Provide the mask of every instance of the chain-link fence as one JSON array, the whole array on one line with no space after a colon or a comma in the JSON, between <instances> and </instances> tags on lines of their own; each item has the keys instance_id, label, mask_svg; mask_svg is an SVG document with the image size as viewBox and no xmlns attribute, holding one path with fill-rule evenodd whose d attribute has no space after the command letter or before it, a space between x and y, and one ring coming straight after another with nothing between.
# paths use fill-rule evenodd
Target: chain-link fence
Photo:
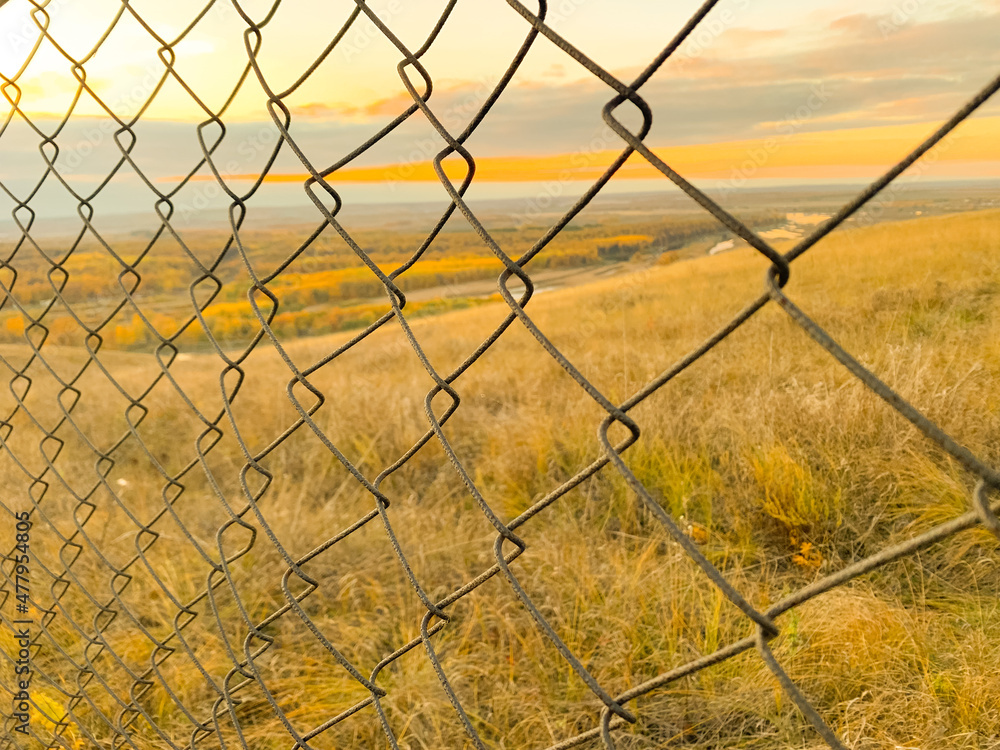
<instances>
[{"instance_id":1,"label":"chain-link fence","mask_svg":"<svg viewBox=\"0 0 1000 750\"><path fill-rule=\"evenodd\" d=\"M997 92L998 76L912 152L786 252L777 252L763 237L671 168L645 143L654 115L642 89L711 13L718 0L706 1L642 72L626 82L603 68L546 24L549 8L507 0L510 12L523 20L524 37L507 69L458 130L449 129L434 105L432 77L423 63L458 4L448 1L420 46L412 49L393 32L393 24L360 0L309 67L283 91L274 89L259 61L264 35L280 4L250 12L237 2L210 1L174 38L163 38L132 4L123 2L91 52L73 57L48 30L59 3L32 0L24 66L1 84L10 108L0 134L25 124L46 166L39 181L24 190L4 185L16 227L3 253L3 309L21 319L20 344L7 344L2 357L11 396L0 424L4 455L4 543L14 547L3 567L0 610L5 628L1 747L330 747L334 733L364 719L376 721L390 746L428 746L419 738L399 742L409 723L405 712L385 708L394 691L406 690L406 659L432 669L471 747L504 746L504 718L484 716L465 679L468 663L449 664L437 643L455 625L453 610L482 587L501 584L556 652L577 690L565 693L600 719L551 740L552 749L595 743L614 748L620 731L641 718L635 702L747 652L755 652L788 697L831 748L845 745L771 651L784 614L863 575L981 524L1000 536L992 490L1000 489L1000 474L900 396L804 313L786 293L793 262L846 222ZM631 469L626 456L643 432L634 411L766 308L777 306L857 379L978 480L967 512L819 576L767 606L757 606ZM629 161L640 157L770 263L761 293L715 333L622 401L594 385L532 317L533 264ZM550 606L536 602L517 562L532 545L531 523L601 472L615 472L704 578L742 613L746 635L618 692L602 684ZM526 251L514 257L466 201L477 163L466 143L487 119L533 48L552 44L608 90L601 117L620 140L620 155ZM604 451L557 486L544 488L516 515L497 505L445 426L462 412L463 375L478 368L499 366L492 353L520 327L605 415L596 425ZM337 175L410 120L424 120L438 135L432 162L448 205L406 261L391 268L377 262L341 222ZM362 24L398 50L398 73L411 99L383 127L334 164L315 164L297 145L288 99ZM465 220L503 267L496 286L509 311L483 340L448 369L436 367L409 315L404 286L409 272L453 221ZM424 433L394 460L376 468L317 416L338 387L353 394L369 385L361 381L319 385L322 379L393 327L433 383L423 396ZM364 328L302 366L274 325L283 299L272 289L321 235L332 232L341 238L382 287L388 305ZM426 455L456 473L475 513L493 526L492 563L475 576L445 587L419 574L425 550L402 541L398 507L418 501L390 480ZM332 587L345 590L358 538L371 545L377 531L421 605L416 635L394 624L396 640L375 637L376 624L403 619L397 602L374 602L364 655L326 630L311 602ZM38 125L19 79L40 48L57 48L77 81L73 103L84 97L104 110L116 152L104 178L85 185L71 179L74 163L63 132L72 115ZM295 153L309 177L303 182L318 222L304 239L286 241L282 261L265 271L244 228L255 196L280 151ZM175 166L181 176L169 189L146 175L134 149L146 138L137 126L166 85L180 85L204 115L197 127L200 160ZM201 100L175 66L186 38L200 22L222 9L224 23L241 32L245 58L228 99L216 111ZM87 79L87 68L117 23L138 23L161 62L146 90L125 108L103 101ZM263 92L277 135L258 178L240 193L215 159L227 135L227 107L247 89ZM325 540L303 555L298 540L274 531L274 487L343 470L337 498L353 494L367 503L350 523L334 531L323 505L315 505L295 529L311 528ZM93 203L120 170L133 171L157 215L127 253L101 229ZM229 224L209 251L191 246L177 221L179 194L210 183L224 197ZM230 260L241 272L256 322L238 348L217 336L204 315L226 283ZM157 316L156 270L147 270L162 244L171 242L190 269L189 300L180 321ZM52 185L73 200L80 228L55 251L36 231L36 207ZM73 288L83 272L73 263L87 252L107 263L117 295L93 300ZM294 408L283 431L261 435L254 417L280 400ZM197 330L217 369L193 374L182 342ZM342 685L339 700L311 701L317 679L336 670ZM284 387L241 408L240 397L259 374ZM136 333L147 344L142 365L112 351L115 337L135 343ZM281 450L302 451L307 443L321 448L291 469L270 462ZM32 274L49 289L39 304L26 301ZM175 422L165 428L158 400L171 400ZM297 647L284 654L278 645L297 627ZM30 689L22 690L17 667L31 665ZM446 174L445 161L462 163L460 180ZM261 352L274 353L281 364L257 365ZM627 108L642 124L632 129L621 122ZM298 698L274 685L297 682ZM400 396L390 390L374 396L385 403ZM143 481L144 502L128 494Z\"/></svg>"}]
</instances>

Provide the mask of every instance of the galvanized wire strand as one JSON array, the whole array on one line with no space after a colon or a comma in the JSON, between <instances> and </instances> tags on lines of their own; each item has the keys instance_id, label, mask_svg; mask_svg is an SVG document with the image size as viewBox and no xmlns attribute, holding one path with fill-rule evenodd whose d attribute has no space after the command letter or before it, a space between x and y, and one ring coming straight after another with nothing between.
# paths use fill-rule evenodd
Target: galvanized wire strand
<instances>
[{"instance_id":1,"label":"galvanized wire strand","mask_svg":"<svg viewBox=\"0 0 1000 750\"><path fill-rule=\"evenodd\" d=\"M269 82L259 62L267 30L283 3L275 0L257 21L238 1L209 0L171 40L162 38L134 5L124 0L92 48L76 59L53 36L47 2L30 1L37 35L20 69L0 83L11 109L0 127L0 139L16 117L34 131L45 169L38 181L19 194L1 181L19 236L0 263L2 302L23 315L29 358L20 366L0 354L15 406L0 421L0 447L25 480L32 520L60 541L58 567L33 562L50 586L33 590L33 603L42 615L31 649L58 652L61 674L38 669L37 680L62 694L64 717L51 716L53 739L34 738L45 746L59 747L72 721L92 745L142 749L131 726L140 718L166 747L179 748L142 702L147 693L159 690L190 725L189 747L230 747L251 748L238 711L243 691L258 691L296 750L372 706L390 747L400 747L382 700L389 694L381 674L407 654L423 652L473 746L487 748L433 640L452 623L447 609L498 576L594 699L601 716L595 726L550 746L560 750L598 739L613 749L615 730L637 722L642 712L627 705L687 676L753 649L827 745L841 749L843 742L778 662L768 642L780 636L780 615L855 578L981 524L1000 538L1000 521L988 493L1000 489L1000 474L863 366L788 297L792 262L841 225L951 132L1000 89L998 76L920 145L788 252L778 253L757 233L662 160L645 142L655 116L641 89L712 12L718 0L704 2L635 79L621 81L550 27L546 0L533 11L516 0L505 2L525 23L525 37L500 79L459 132L452 133L435 110L433 77L421 60L447 27L458 0L448 0L418 49L410 49L364 0L357 0L326 46L280 91ZM772 301L863 385L979 479L966 514L824 576L764 610L756 608L696 546L627 466L623 456L641 437L641 425L628 413L718 346ZM530 265L636 153L720 223L770 261L764 291L708 339L619 404L595 387L527 311L535 290ZM610 464L683 552L744 616L751 634L616 695L600 683L547 619L513 567L531 545L530 521ZM531 48L550 43L610 91L601 117L623 143L612 163L522 256L510 256L465 199L476 172L475 156L466 145L510 85ZM514 518L504 519L449 439L444 426L462 407L461 379L517 323L606 415L597 427L601 454ZM423 405L428 427L404 453L377 472L364 472L314 418L329 400L311 378L393 323L430 383ZM337 218L345 204L335 185L338 173L413 119L423 119L441 141L431 162L449 203L405 262L385 272ZM423 606L418 636L385 654L368 677L309 615L302 603L325 583L304 569L377 520L401 570ZM401 283L455 215L461 215L503 267L497 288L509 311L484 340L449 373L438 370L410 322ZM436 442L483 517L495 530L492 565L444 596L433 597L416 573L393 525L396 503L381 487L431 441ZM311 78L362 19L401 55L396 70L410 101L356 148L327 166L315 164L292 134L293 113L285 101ZM344 343L305 367L297 364L272 326L282 301L270 286L328 229L336 233L381 284L390 309ZM305 427L372 502L372 509L304 555L296 556L271 528L261 505L276 477L265 461ZM276 640L266 629L290 615L368 696L332 716L313 716L305 728L281 705L259 664ZM302 188L319 215L310 235L267 274L256 266L243 229L254 199L284 148L294 155L308 174ZM178 84L204 116L195 129L201 155L165 190L134 159L140 123L169 81ZM215 7L231 7L242 30L246 61L221 106L213 111L176 69L176 48ZM150 92L130 115L121 115L88 84L86 68L124 17L133 20L148 35L164 68ZM249 356L263 346L273 347L289 373L284 392L298 417L262 448L253 449L234 410L251 368ZM240 193L225 179L215 156L229 134L225 118L237 95L256 87L280 136L255 179ZM112 139L121 156L89 192L81 192L59 171L60 139L84 96L116 124ZM127 167L150 193L159 223L136 257L124 257L96 226L93 201ZM170 237L198 272L189 286L191 314L167 337L139 299L146 259L159 240ZM208 261L190 247L175 222L177 196L205 171L229 199L227 239ZM26 113L19 81L44 43L64 57L77 84L71 102L52 130L45 130ZM88 324L63 293L72 276L65 266L88 238L117 266L120 295L97 325ZM249 282L246 295L259 326L241 351L232 354L213 334L204 313L223 289L222 263L235 254ZM128 309L154 340L156 364L146 385L134 393L116 378L101 354L109 324ZM142 436L156 388L165 386L180 400L202 428L192 447L176 447L181 469L170 470ZM174 373L182 334L200 329L220 364L217 411L205 414ZM125 432L102 449L74 415L87 393L80 383L91 372L97 372L127 404ZM280 606L263 616L251 614L233 567L259 545L258 532L281 561ZM186 601L174 594L151 555L169 521L208 569L200 592ZM39 194L53 180L75 202L81 226L65 253L53 258L33 235ZM146 519L135 513L109 480L127 445L135 446L162 483L162 507ZM212 550L184 522L189 482L203 476L227 520L216 528ZM87 360L68 377L49 360L50 320L63 309L83 334ZM117 562L107 553L90 520L103 493L134 530L132 557ZM176 612L168 632L152 630L124 596L137 575L157 588ZM38 313L18 301L18 257L34 257L45 265L54 296ZM200 705L187 705L160 669L168 659L184 657L212 696ZM199 619L209 623L227 658L228 672L212 674L184 632ZM58 386L59 419L48 427L27 402L39 366ZM63 473L61 454L70 438L84 446L94 462L94 478L85 490ZM242 455L236 498L209 459L223 439L234 440ZM140 665L115 650L108 633L115 622L127 622L148 649L148 664ZM18 418L43 436L38 448L44 467L35 472L10 444ZM72 498L71 531L64 534L47 498L54 490ZM92 590L76 568L85 553L107 577L107 590ZM84 643L81 660L66 652L50 630L57 620ZM78 621L64 600L70 590L93 607L92 623ZM240 638L222 620L221 596L229 595L244 627ZM23 746L10 730L12 716L1 706L0 748ZM614 114L627 101L642 117L641 127L633 133ZM457 184L446 175L443 161L457 154L467 169ZM11 597L12 576L0 567L0 608ZM98 718L100 737L76 719L78 706ZM104 676L110 664L131 686L123 694ZM615 442L609 434L617 423L629 433ZM109 698L116 714L109 716L96 696ZM3 627L14 627L5 611L0 611ZM12 505L0 497L0 508L12 514ZM512 277L525 288L515 295Z\"/></svg>"}]
</instances>

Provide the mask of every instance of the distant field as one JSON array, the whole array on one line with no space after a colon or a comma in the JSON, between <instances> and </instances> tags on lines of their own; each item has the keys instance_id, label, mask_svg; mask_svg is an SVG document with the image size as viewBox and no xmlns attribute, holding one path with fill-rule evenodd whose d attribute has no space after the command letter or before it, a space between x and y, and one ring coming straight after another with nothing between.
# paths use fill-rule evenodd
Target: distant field
<instances>
[{"instance_id":1,"label":"distant field","mask_svg":"<svg viewBox=\"0 0 1000 750\"><path fill-rule=\"evenodd\" d=\"M834 361L773 304L633 412L643 436L624 456L632 470L749 601L763 607L823 575L970 509L971 478ZM977 528L815 599L781 617L774 654L851 748L983 749L1000 747L1000 556L996 536ZM46 459L39 429L20 411L14 416L0 463L5 494L19 493L51 460L67 481L51 483L40 507L64 536L82 523L104 555L119 565L136 554L137 525L164 508L164 491L186 530L166 514L146 556L162 587L138 564L120 597L157 639L179 631L191 652L179 648L157 668L176 701L158 683L139 701L170 741L186 746L193 727L176 702L207 721L218 691L191 665L194 655L218 687L231 669L226 643L242 654L247 627L227 586L217 589L218 623L203 600L180 632L172 598L187 602L205 588L209 567L185 534L217 560L219 527L231 518L217 492L237 511L245 506L237 472L245 462L227 417L219 423L225 435L177 485L165 481L198 457L198 436L205 428L165 379L145 400L151 411L116 452L106 487L79 501L97 481L94 455L75 430L62 429L62 452ZM1000 462L1000 210L917 219L837 232L794 263L787 293L848 350L990 465ZM609 467L519 528L529 548L511 568L560 635L610 693L617 693L752 633L748 620L715 590ZM527 311L554 344L610 399L621 402L704 340L762 291L766 262L749 249L657 265L663 248L631 273L622 257L613 277L536 296ZM517 322L454 386L463 400L445 432L485 499L505 521L516 517L601 454L596 432L603 414ZM492 748L542 748L596 725L600 705L547 640L501 576L449 607L452 618L433 643L474 725ZM753 651L655 691L634 705L641 724L618 732L620 748L817 748L821 742ZM326 435L370 479L395 462L429 429L422 400L433 384L393 320L308 378L326 400L313 418ZM367 675L383 657L419 634L423 609L376 519L303 566L321 585L301 604L318 629ZM382 486L400 544L430 596L442 598L492 565L493 531L434 438ZM306 426L260 461L275 477L258 506L277 539L297 559L371 511L375 503ZM297 616L289 613L264 629L275 641L256 662L262 679L300 731L315 726L367 697ZM417 648L379 674L383 706L402 748L471 748L423 649ZM75 581L111 598L112 576L83 541L70 584L40 656L38 693L58 707L78 678L56 648L82 664L97 612ZM299 419L285 392L292 375L271 347L264 345L239 366L247 373L231 417L251 452L261 451ZM447 374L480 345L509 310L503 302L483 298L472 307L413 321L413 331L436 370ZM248 616L259 623L281 607L284 564L253 513L245 513L257 542L229 565ZM72 416L80 433L103 450L128 431L126 398L93 366L73 387L84 394ZM214 355L185 351L169 370L202 413L215 416L235 378ZM158 371L150 341L126 333L99 356L104 367L135 397ZM290 739L253 683L236 710L251 748L289 750ZM121 710L95 679L65 733L79 748L110 735L101 717ZM323 734L320 747L387 747L373 708L369 707ZM70 396L36 360L25 405L47 425L59 419ZM152 642L123 614L103 631L106 641L137 673L151 662ZM296 339L294 322L278 333L299 370L311 367L352 336L344 331ZM658 227L610 232L599 226L576 244L598 258L601 247L655 244ZM34 546L49 571L60 571L71 557L45 522L38 521ZM88 359L69 333L43 350L61 378ZM94 658L94 671L121 696L133 681L106 652ZM141 717L132 726L137 747L166 748L169 744ZM0 352L9 369L28 363L27 345L5 343ZM229 555L247 542L235 532L220 542ZM277 296L314 289L307 274ZM225 338L235 349L253 333L242 327ZM0 397L4 414L17 405L13 387ZM295 313L337 301L308 298ZM221 735L234 742L232 723L221 715ZM332 266L309 273L348 274Z\"/></svg>"},{"instance_id":2,"label":"distant field","mask_svg":"<svg viewBox=\"0 0 1000 750\"><path fill-rule=\"evenodd\" d=\"M85 335L74 316L98 331L104 348L141 349L157 338L150 329L189 348L209 348L209 336L227 348L243 346L259 329L259 320L247 293L253 282L241 255L245 252L258 279L267 285L275 301L258 292L254 301L273 330L284 336L308 336L366 327L390 310L385 285L359 255L361 251L405 293L414 293L408 312L423 315L476 306L497 294L496 280L504 266L459 216L434 237L428 232L370 229L353 232L354 248L330 227L317 234L315 224L242 232L237 244L227 232L201 229L172 234L168 229L105 238L120 262L89 233L42 242L43 253L24 241L2 271L0 280L13 296L0 313L0 342L22 342L24 329L51 307L44 320L46 338L55 345L82 345ZM586 282L595 276L576 271L599 271L632 260L639 266L671 260L694 242L710 245L727 234L714 218L694 214L627 222L614 215L566 229L531 265L551 285ZM505 251L514 258L527 251L545 230L530 226L497 230ZM780 226L785 219L776 212L753 211L744 220L761 231ZM36 326L32 335L37 339L44 331ZM193 313L200 309L204 327Z\"/></svg>"}]
</instances>

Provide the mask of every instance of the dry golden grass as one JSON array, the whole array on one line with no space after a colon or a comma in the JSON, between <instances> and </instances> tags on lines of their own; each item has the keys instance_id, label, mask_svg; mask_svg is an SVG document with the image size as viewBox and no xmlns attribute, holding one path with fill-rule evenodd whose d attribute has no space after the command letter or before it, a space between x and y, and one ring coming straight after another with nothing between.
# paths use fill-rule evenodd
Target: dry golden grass
<instances>
[{"instance_id":1,"label":"dry golden grass","mask_svg":"<svg viewBox=\"0 0 1000 750\"><path fill-rule=\"evenodd\" d=\"M632 471L751 603L763 606L832 571L967 510L973 479L852 377L772 305L633 412L644 434L624 456ZM978 528L819 597L781 617L774 652L830 724L854 748L990 748L1000 746L1000 558L995 537ZM1000 462L1000 212L980 212L839 232L795 263L787 293L855 355L989 464ZM718 593L608 468L518 529L529 548L511 568L535 603L601 684L614 694L750 634L748 620ZM536 297L527 308L542 330L609 397L622 401L715 330L763 288L764 261L740 250ZM444 431L490 505L508 521L601 454L596 431L603 413L517 324L455 384L463 403ZM545 638L503 578L494 578L449 608L452 620L432 642L476 729L491 748L539 748L594 726L600 705ZM169 514L146 556L161 585L138 563L120 599L138 618L120 614L103 633L111 652L83 648L98 613L77 582L105 601L111 597L111 574L85 539L38 665L47 700L82 690L57 645L80 664L89 656L96 676L83 689L66 737L94 736L106 747L117 707L100 682L122 697L154 652L151 641L176 631L174 596L185 602L206 587L210 567ZM146 399L150 413L137 429L150 455L132 437L116 452L106 488L82 503L71 495L95 481L95 458L69 429L56 464L68 485L50 484L34 534L38 599L51 602L45 572L62 570L55 528L68 537L78 520L108 561L120 566L136 552L136 527L124 510L146 521L165 506L153 457L171 474L193 458L201 425L165 382ZM621 748L815 748L820 742L753 651L656 691L633 704L641 721L620 733ZM327 397L316 423L368 478L390 465L428 429L422 399L433 383L392 324L309 378ZM366 675L384 656L418 635L423 610L376 519L303 566L320 585L301 605L317 629ZM434 439L384 484L392 525L419 581L432 597L443 597L490 566L494 533ZM225 642L241 655L248 630L233 593L225 583L213 591L217 620L202 601L178 640L140 704L159 729L140 717L132 726L137 748L187 744L192 728L177 702L205 721L232 665ZM287 554L298 559L373 509L373 501L306 427L260 462L275 476L258 509ZM367 696L292 611L264 629L275 641L255 660L260 677L298 731L308 731ZM382 704L402 748L471 747L421 646L381 671ZM272 350L252 355L232 414L244 442L259 452L298 418L284 391L290 374ZM447 372L472 351L507 311L500 303L413 322L413 329L438 371ZM198 467L173 505L191 537L213 561L244 546L250 533L233 525L218 534L230 516ZM256 544L229 566L247 617L257 624L286 604L279 581L286 565L252 513ZM85 394L74 414L81 431L103 449L126 428L125 401L93 367L76 386ZM11 456L36 474L44 467L38 431L20 414L2 460L6 497L24 496L28 481ZM255 750L292 746L258 686L248 686L236 711L247 743ZM197 407L214 414L221 406L219 360L194 354L170 368ZM311 741L316 748L388 746L370 706ZM204 459L234 510L244 506L237 475L243 459L225 421L227 436ZM150 355L101 353L109 373L137 394L156 369ZM38 367L26 405L47 425L60 414L50 379ZM346 336L289 342L288 353L304 369ZM62 373L85 358L77 350L53 351L52 365ZM218 722L229 747L237 738L225 713ZM4 346L8 361L25 361L24 351ZM192 664L201 662L214 687Z\"/></svg>"}]
</instances>

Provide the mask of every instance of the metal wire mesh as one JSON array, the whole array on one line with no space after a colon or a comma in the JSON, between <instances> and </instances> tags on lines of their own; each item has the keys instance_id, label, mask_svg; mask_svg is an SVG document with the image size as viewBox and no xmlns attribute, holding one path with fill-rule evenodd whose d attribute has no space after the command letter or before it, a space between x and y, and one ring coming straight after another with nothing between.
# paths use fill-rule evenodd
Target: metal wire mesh
<instances>
[{"instance_id":1,"label":"metal wire mesh","mask_svg":"<svg viewBox=\"0 0 1000 750\"><path fill-rule=\"evenodd\" d=\"M124 2L94 50L78 59L63 51L79 82L78 95L93 98L116 123L114 139L121 153L105 179L84 195L59 172L60 134L72 111L54 129L42 130L24 110L18 72L0 85L11 107L0 135L16 120L31 126L47 168L38 184L25 194L0 185L14 202L18 236L3 261L3 306L21 312L30 356L21 363L2 357L16 404L0 423L5 451L22 473L16 481L29 501L31 523L60 539L57 559L32 558L36 580L31 598L40 626L30 639L32 654L47 653L57 672L39 670L34 680L58 691L59 705L32 704L52 722L52 737L15 735L10 707L18 688L4 683L2 747L69 746L63 732L84 709L100 716L99 731L78 722L86 747L144 747L133 729L144 720L160 746L180 747L157 727L149 702L164 702L188 725L190 747L251 746L241 730L251 719L237 709L250 685L259 690L293 748L317 747L325 731L373 708L390 745L398 748L397 734L381 704L388 692L380 676L412 650L423 649L473 747L486 747L434 645L451 620L448 609L492 579L503 580L603 709L599 723L551 746L565 749L596 740L615 748L615 730L637 720L632 703L687 676L753 649L825 742L836 749L844 745L774 657L768 643L781 632L775 618L835 587L981 523L1000 536L992 492L1000 488L999 474L899 396L805 314L785 293L794 261L845 222L998 91L1000 77L995 78L931 136L788 252L782 253L665 163L644 142L654 115L641 90L712 10L718 0L706 1L637 77L623 82L546 25L546 0L533 9L515 0L506 2L524 21L526 36L502 77L460 133L448 130L432 102L433 80L422 62L457 5L450 0L421 46L412 50L361 0L317 59L284 91L273 90L258 61L263 32L281 1L257 18L233 0L234 21L241 26L247 61L228 101L216 112L203 103L175 69L175 49L221 0L211 0L173 40L161 38L132 6ZM967 513L819 579L763 610L748 601L706 557L630 469L623 457L642 432L630 413L771 303L775 304L852 374L979 480ZM526 309L534 291L530 265L636 153L771 263L762 292L725 326L620 404L601 392L550 340ZM557 500L609 465L717 589L745 614L750 635L616 695L604 688L557 632L518 578L516 561L531 544L523 529ZM608 89L602 117L622 141L616 160L526 253L513 258L466 202L476 163L465 144L492 110L533 46L554 44ZM504 520L478 488L474 468L463 463L443 427L461 407L461 380L513 326L522 326L606 414L598 429L604 454L514 518ZM411 448L374 477L358 468L313 419L326 398L314 378L386 326L397 326L433 383L423 402L429 428ZM424 118L441 139L433 164L450 204L409 261L387 273L370 257L337 218L342 206L334 176L412 118ZM367 675L310 618L307 599L324 584L305 568L369 524L381 524L402 570L425 608L418 637L389 649ZM369 23L399 51L398 73L412 100L382 129L332 166L315 165L297 147L287 100L358 23ZM492 333L450 373L436 370L410 325L400 281L457 212L503 265L497 288L510 311ZM212 158L226 134L225 111L238 92L256 84L264 93L282 147L294 152L310 176L303 185L317 212L316 230L272 272L261 272L241 233L258 181L240 195L222 176ZM426 445L437 443L495 533L494 564L443 597L430 594L397 539L392 508L382 485ZM296 365L271 327L280 301L268 286L327 228L340 235L383 287L391 309L345 343L305 368ZM313 434L371 500L370 510L305 556L295 557L270 529L261 505L275 476L265 459L300 433ZM206 414L176 375L180 337L190 326L210 331L202 315L223 283L217 269L235 252L252 282L247 292L260 326L244 349L234 355L208 334L219 363L222 409ZM294 715L274 697L260 668L274 640L268 628L280 620L297 618L310 630L315 649L328 655L368 694L347 710L329 715ZM139 136L133 129L167 81L179 83L205 114L198 128L201 158L169 192L147 177L131 154ZM163 64L149 98L127 119L99 97L86 80L87 65L117 23L129 16L143 27ZM296 411L295 422L260 451L250 448L235 408L255 350L269 345L280 354L289 374L285 394ZM92 201L126 164L141 178L160 218L147 245L132 260L117 253L95 226ZM197 270L190 286L192 308L173 334L160 330L137 295L146 280L143 258L158 241L173 237ZM175 226L176 196L207 165L229 199L229 237L209 259L188 248ZM119 304L94 324L62 293L72 276L66 265L88 238L113 262L121 292ZM141 427L158 386L176 392L199 427L193 444L176 448L174 469L146 443ZM73 196L83 226L75 241L58 258L45 253L32 234L36 196L43 183L57 182ZM113 372L102 359L101 348L121 311L137 315L155 346L155 372L144 382ZM128 429L108 443L93 439L73 416L88 395L82 384L94 370L113 385L124 406ZM152 557L169 522L204 561L204 582L195 597L175 598L176 585ZM161 476L162 507L150 517L134 516L111 479L113 468L137 456L151 463ZM243 600L231 567L261 544L273 546L285 568L263 571L277 598L263 610ZM192 631L194 622L219 620L226 596L245 627L241 638L224 636L228 674L210 674ZM134 552L126 561L103 556L104 534L89 521L99 498L109 498L128 519ZM186 522L183 502L200 480L226 516L213 532L217 549L204 549ZM19 302L16 258L34 254L43 259L54 296L39 314ZM68 368L59 349L48 343L52 321L63 309L73 318L86 348L83 362ZM243 490L238 501L224 488L210 456L226 433L239 442L243 465L227 468ZM168 627L153 628L127 590L141 579L151 582L173 618ZM199 701L184 700L163 676L162 667L170 659L186 659L203 688ZM51 415L27 406L28 390L43 377L58 383ZM49 33L49 2L32 1L35 45L60 43ZM106 635L116 620L140 634L141 647L122 654ZM5 627L17 631L7 608L16 588L13 564L4 564L1 608ZM38 438L41 465L13 446L18 428ZM85 446L74 473L58 456L78 436ZM73 596L89 602L92 621L74 620L66 603ZM450 157L465 162L465 179L450 180L442 164ZM619 112L632 107L643 122L634 132L622 123ZM79 654L64 652L59 632L68 633L84 646ZM17 504L3 496L0 506L13 519ZM617 442L610 434L617 426L628 434Z\"/></svg>"}]
</instances>

